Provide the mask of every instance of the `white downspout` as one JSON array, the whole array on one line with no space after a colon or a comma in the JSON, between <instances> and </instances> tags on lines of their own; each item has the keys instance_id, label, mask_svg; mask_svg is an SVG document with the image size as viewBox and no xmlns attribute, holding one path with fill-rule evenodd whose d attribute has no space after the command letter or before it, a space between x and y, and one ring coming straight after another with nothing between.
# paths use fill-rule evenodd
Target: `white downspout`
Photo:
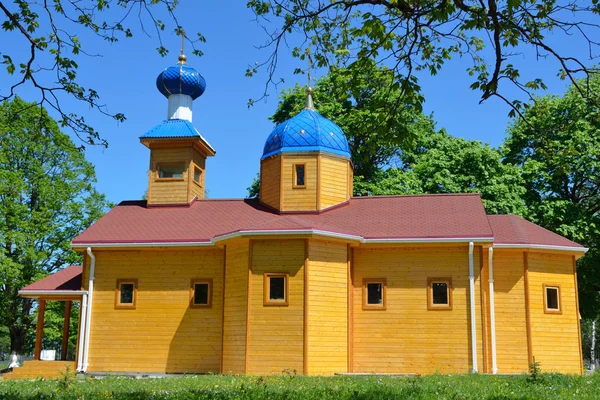
<instances>
[{"instance_id":1,"label":"white downspout","mask_svg":"<svg viewBox=\"0 0 600 400\"><path fill-rule=\"evenodd\" d=\"M86 372L88 365L90 334L92 307L93 288L95 276L95 264L96 258L92 251L91 247L87 247L87 253L90 258L90 273L89 278L87 306L86 323L86 330L84 346L84 356L83 361L82 372Z\"/></svg>"},{"instance_id":2,"label":"white downspout","mask_svg":"<svg viewBox=\"0 0 600 400\"><path fill-rule=\"evenodd\" d=\"M79 332L78 354L77 367L77 371L81 373L83 366L84 340L86 331L87 307L87 294L83 294L81 304L81 316Z\"/></svg>"},{"instance_id":3,"label":"white downspout","mask_svg":"<svg viewBox=\"0 0 600 400\"><path fill-rule=\"evenodd\" d=\"M474 242L469 242L469 269L470 291L470 305L471 327L472 355L472 360L473 366L472 373L478 373L477 360L477 353L476 330L476 323L475 300L475 286L473 254L474 246Z\"/></svg>"},{"instance_id":4,"label":"white downspout","mask_svg":"<svg viewBox=\"0 0 600 400\"><path fill-rule=\"evenodd\" d=\"M496 348L495 314L494 286L493 263L493 247L490 247L488 254L489 278L489 283L490 315L491 337L492 364L492 373L496 375L498 371L497 367Z\"/></svg>"}]
</instances>

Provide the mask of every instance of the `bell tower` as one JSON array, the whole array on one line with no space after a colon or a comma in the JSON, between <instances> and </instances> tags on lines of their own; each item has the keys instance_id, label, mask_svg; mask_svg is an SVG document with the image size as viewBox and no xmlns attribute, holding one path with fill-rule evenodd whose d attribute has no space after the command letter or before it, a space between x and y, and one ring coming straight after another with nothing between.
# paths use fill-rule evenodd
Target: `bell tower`
<instances>
[{"instance_id":1,"label":"bell tower","mask_svg":"<svg viewBox=\"0 0 600 400\"><path fill-rule=\"evenodd\" d=\"M157 88L168 100L168 110L167 119L151 129L140 137L140 142L150 149L150 162L148 174L147 206L174 205L188 205L196 199L204 199L205 183L205 167L207 157L215 155L215 151L192 124L192 102L204 93L206 86L204 78L193 68L186 64L186 57L183 53L183 35L182 38L182 50L176 65L167 68L158 75L156 82Z\"/></svg>"}]
</instances>

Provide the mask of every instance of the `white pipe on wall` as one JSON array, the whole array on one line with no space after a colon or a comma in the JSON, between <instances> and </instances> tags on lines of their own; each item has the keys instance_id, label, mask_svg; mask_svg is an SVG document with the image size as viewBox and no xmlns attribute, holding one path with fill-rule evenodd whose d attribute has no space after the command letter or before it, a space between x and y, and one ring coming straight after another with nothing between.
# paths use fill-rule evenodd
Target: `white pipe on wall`
<instances>
[{"instance_id":1,"label":"white pipe on wall","mask_svg":"<svg viewBox=\"0 0 600 400\"><path fill-rule=\"evenodd\" d=\"M84 341L86 330L87 308L87 294L83 294L81 304L81 316L79 332L78 354L77 365L77 371L81 372L83 368Z\"/></svg>"},{"instance_id":2,"label":"white pipe on wall","mask_svg":"<svg viewBox=\"0 0 600 400\"><path fill-rule=\"evenodd\" d=\"M470 241L469 246L469 270L470 292L470 307L471 325L472 357L472 362L473 366L472 373L478 373L477 360L477 352L476 329L476 323L475 300L475 284L473 255L474 243Z\"/></svg>"},{"instance_id":3,"label":"white pipe on wall","mask_svg":"<svg viewBox=\"0 0 600 400\"><path fill-rule=\"evenodd\" d=\"M496 375L498 371L497 367L496 348L495 314L494 287L493 262L493 247L490 247L488 254L489 278L489 285L490 313L491 340L492 362L492 373Z\"/></svg>"},{"instance_id":4,"label":"white pipe on wall","mask_svg":"<svg viewBox=\"0 0 600 400\"><path fill-rule=\"evenodd\" d=\"M92 251L91 247L87 247L87 253L90 258L90 271L89 278L87 306L86 321L86 330L84 346L84 356L83 361L82 372L86 372L88 365L89 348L90 334L90 327L92 310L92 306L93 288L95 276L95 264L96 258Z\"/></svg>"}]
</instances>

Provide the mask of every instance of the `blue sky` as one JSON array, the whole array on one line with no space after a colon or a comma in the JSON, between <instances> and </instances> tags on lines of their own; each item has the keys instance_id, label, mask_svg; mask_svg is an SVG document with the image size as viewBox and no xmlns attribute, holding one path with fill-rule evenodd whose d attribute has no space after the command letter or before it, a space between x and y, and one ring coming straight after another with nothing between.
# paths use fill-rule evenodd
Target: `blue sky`
<instances>
[{"instance_id":1,"label":"blue sky","mask_svg":"<svg viewBox=\"0 0 600 400\"><path fill-rule=\"evenodd\" d=\"M199 46L205 55L200 58L192 56L188 49L188 64L197 69L207 81L207 90L194 104L193 124L218 152L207 162L206 183L211 198L244 197L248 186L258 170L264 142L274 125L267 118L276 110L278 93L272 89L268 99L247 108L248 99L261 96L266 77L262 74L247 79L245 72L247 65L265 60L270 51L257 49L267 38L243 2L230 0L214 2L182 0L177 10L181 23L190 35L201 30L208 42ZM133 18L130 23L135 28L136 36L112 45L87 35L80 36L83 46L102 54L100 58L78 57L80 85L96 89L111 112L124 112L128 120L119 124L71 100L66 100L62 105L82 113L109 143L109 148L87 147L86 157L95 165L98 179L97 188L113 202L140 198L146 190L149 150L139 143L138 137L167 117L167 100L156 90L155 77L166 67L176 63L181 39L169 30L163 36L164 44L171 52L165 59L156 53L158 42L155 34L150 38L140 33L136 22ZM438 126L457 136L484 141L496 146L504 140L509 108L499 100L494 99L479 105L479 94L468 89L472 79L465 72L466 60L454 59L437 76L421 75L419 79L426 97L425 112L433 114ZM557 64L552 60L536 60L532 51L527 51L517 60L524 75L538 74L547 79L550 93L562 93L567 83L556 79ZM305 68L304 62L292 58L285 50L281 55L277 75L286 79L282 88L305 83L305 76L292 75L295 68ZM14 58L25 49L19 35L2 32L4 40L0 50ZM587 60L584 47L577 43L562 42L558 38L556 44ZM23 88L18 93L27 100L38 100L39 93L29 88ZM2 93L14 82L1 72L0 89ZM519 95L513 88L504 92L511 96Z\"/></svg>"}]
</instances>

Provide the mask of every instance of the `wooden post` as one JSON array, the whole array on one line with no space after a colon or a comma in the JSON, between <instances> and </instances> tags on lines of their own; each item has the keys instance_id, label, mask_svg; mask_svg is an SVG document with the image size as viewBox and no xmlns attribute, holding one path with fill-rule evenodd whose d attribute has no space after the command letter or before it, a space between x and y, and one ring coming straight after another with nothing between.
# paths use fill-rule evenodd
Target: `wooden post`
<instances>
[{"instance_id":1,"label":"wooden post","mask_svg":"<svg viewBox=\"0 0 600 400\"><path fill-rule=\"evenodd\" d=\"M43 334L44 320L45 315L46 301L40 298L38 306L38 319L36 329L36 340L34 354L34 360L40 360L42 345Z\"/></svg>"},{"instance_id":2,"label":"wooden post","mask_svg":"<svg viewBox=\"0 0 600 400\"><path fill-rule=\"evenodd\" d=\"M63 331L62 343L61 356L61 360L66 361L67 359L68 340L69 336L70 321L72 305L72 301L70 300L65 302L64 320Z\"/></svg>"}]
</instances>

